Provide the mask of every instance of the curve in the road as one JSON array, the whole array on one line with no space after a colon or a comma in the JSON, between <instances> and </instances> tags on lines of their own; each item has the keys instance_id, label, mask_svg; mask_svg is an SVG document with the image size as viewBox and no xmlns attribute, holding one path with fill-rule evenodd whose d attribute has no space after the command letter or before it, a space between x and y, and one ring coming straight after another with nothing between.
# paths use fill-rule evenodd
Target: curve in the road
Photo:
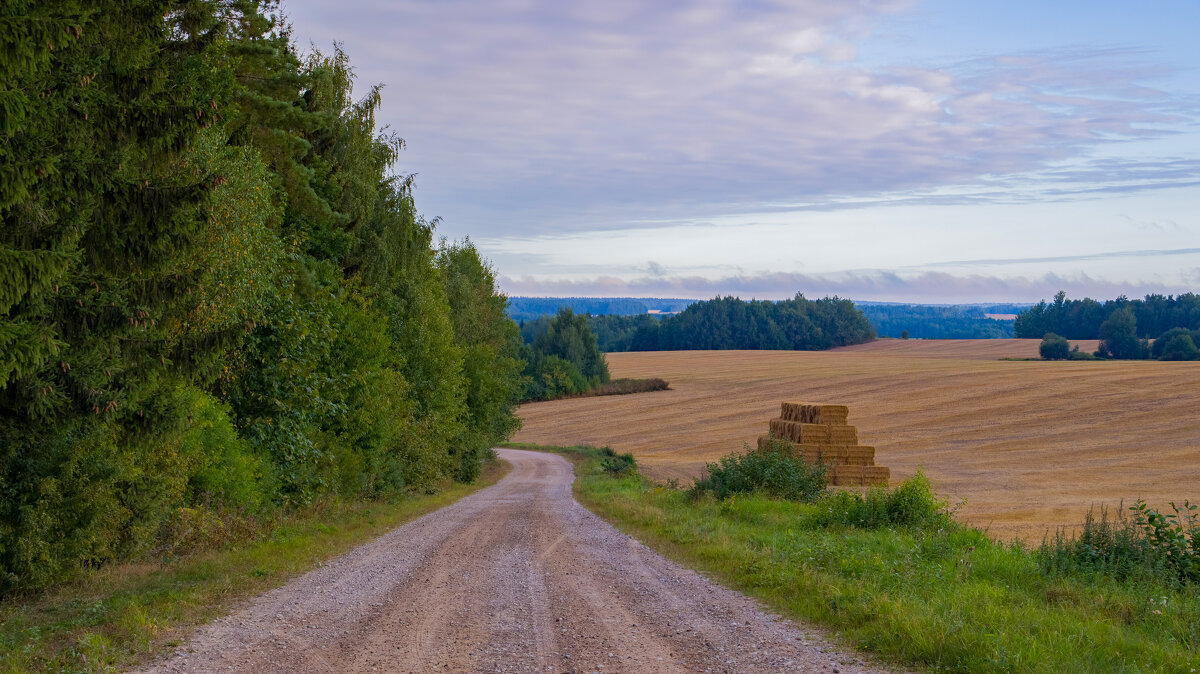
<instances>
[{"instance_id":1,"label":"curve in the road","mask_svg":"<svg viewBox=\"0 0 1200 674\"><path fill-rule=\"evenodd\" d=\"M433 671L608 672L721 672L868 671L858 656L830 645L815 633L760 610L753 602L657 555L580 506L571 496L572 466L553 454L503 449L499 455L514 468L500 483L397 529L261 597L242 610L202 628L170 658L145 672L429 672Z\"/></svg>"}]
</instances>

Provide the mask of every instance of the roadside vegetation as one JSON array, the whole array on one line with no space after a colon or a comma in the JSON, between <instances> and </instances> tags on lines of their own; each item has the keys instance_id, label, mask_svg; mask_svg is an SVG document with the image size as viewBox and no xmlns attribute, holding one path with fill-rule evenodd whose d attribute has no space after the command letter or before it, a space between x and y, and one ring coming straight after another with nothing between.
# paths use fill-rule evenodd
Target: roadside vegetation
<instances>
[{"instance_id":1,"label":"roadside vegetation","mask_svg":"<svg viewBox=\"0 0 1200 674\"><path fill-rule=\"evenodd\" d=\"M674 559L754 597L784 615L829 626L851 644L905 664L937 670L984 672L1184 672L1200 667L1200 594L1194 572L1200 552L1193 506L1183 504L1177 513L1160 513L1138 502L1127 517L1091 516L1078 536L1059 535L1036 546L994 542L982 531L956 523L953 508L937 496L920 473L891 488L859 492L821 489L814 495L804 486L818 467L765 468L762 461L733 456L715 465L690 489L654 484L632 470L616 472L603 468L613 452L589 447L544 447L570 457L576 464L575 494L581 502L623 530ZM795 476L795 487L782 487L781 473ZM795 500L770 494L798 494Z\"/></svg>"},{"instance_id":2,"label":"roadside vegetation","mask_svg":"<svg viewBox=\"0 0 1200 674\"><path fill-rule=\"evenodd\" d=\"M381 87L361 86L354 100L354 72L343 51L300 53L273 0L137 0L125 3L49 3L15 0L0 8L8 46L0 55L0 163L5 172L0 184L0 596L15 597L127 561L151 562L220 549L320 504L351 504L437 490L447 481L473 482L492 444L513 433L522 386L519 336L491 268L469 241L437 244L434 225L416 211L412 179L397 170L404 142L377 124Z\"/></svg>"},{"instance_id":3,"label":"roadside vegetation","mask_svg":"<svg viewBox=\"0 0 1200 674\"><path fill-rule=\"evenodd\" d=\"M486 463L480 479L470 485L445 481L437 492L394 499L345 503L320 503L279 516L267 526L254 531L225 531L229 545L188 556L114 565L99 569L45 591L11 595L0 606L0 674L34 671L89 672L118 670L161 656L180 644L190 628L225 614L243 600L282 585L293 578L396 527L497 482L508 470L507 464L497 461Z\"/></svg>"}]
</instances>

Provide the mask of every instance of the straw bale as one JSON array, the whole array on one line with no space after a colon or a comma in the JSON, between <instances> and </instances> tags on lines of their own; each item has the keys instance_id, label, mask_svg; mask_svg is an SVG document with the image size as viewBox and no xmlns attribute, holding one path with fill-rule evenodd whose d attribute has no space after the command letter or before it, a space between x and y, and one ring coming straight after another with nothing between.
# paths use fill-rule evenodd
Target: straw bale
<instances>
[{"instance_id":1,"label":"straw bale","mask_svg":"<svg viewBox=\"0 0 1200 674\"><path fill-rule=\"evenodd\" d=\"M770 431L777 436L799 443L812 444L830 444L830 429L834 427L822 424L813 424L791 421L780 418L771 420L770 425Z\"/></svg>"},{"instance_id":2,"label":"straw bale","mask_svg":"<svg viewBox=\"0 0 1200 674\"><path fill-rule=\"evenodd\" d=\"M862 466L840 465L830 467L830 474L837 479L854 479L861 480L863 476L863 472L866 467Z\"/></svg>"},{"instance_id":3,"label":"straw bale","mask_svg":"<svg viewBox=\"0 0 1200 674\"><path fill-rule=\"evenodd\" d=\"M857 428L846 424L849 409L845 406L808 403L782 403L781 416L769 422L771 436L758 437L759 450L766 449L772 436L786 441L787 450L794 455L802 457L809 464L821 462L828 466L827 477L829 484L839 486L887 485L890 478L890 471L887 467L875 465L875 447L858 445Z\"/></svg>"},{"instance_id":4,"label":"straw bale","mask_svg":"<svg viewBox=\"0 0 1200 674\"><path fill-rule=\"evenodd\" d=\"M825 425L828 440L825 442L838 445L857 445L858 441L857 430L855 426L841 425Z\"/></svg>"},{"instance_id":5,"label":"straw bale","mask_svg":"<svg viewBox=\"0 0 1200 674\"><path fill-rule=\"evenodd\" d=\"M832 467L828 473L830 485L839 486L850 486L861 485L863 482L863 466L859 466L837 465Z\"/></svg>"},{"instance_id":6,"label":"straw bale","mask_svg":"<svg viewBox=\"0 0 1200 674\"><path fill-rule=\"evenodd\" d=\"M822 447L822 451L831 456L836 456L850 458L856 458L870 460L874 460L875 449L873 446L851 445L842 445L831 444Z\"/></svg>"},{"instance_id":7,"label":"straw bale","mask_svg":"<svg viewBox=\"0 0 1200 674\"><path fill-rule=\"evenodd\" d=\"M883 466L868 466L863 468L863 478L864 484L888 486L890 478L890 468Z\"/></svg>"},{"instance_id":8,"label":"straw bale","mask_svg":"<svg viewBox=\"0 0 1200 674\"><path fill-rule=\"evenodd\" d=\"M848 406L840 405L831 405L802 402L784 402L781 406L781 418L786 420L807 423L845 425L847 420L849 411Z\"/></svg>"},{"instance_id":9,"label":"straw bale","mask_svg":"<svg viewBox=\"0 0 1200 674\"><path fill-rule=\"evenodd\" d=\"M829 453L823 453L819 458L820 461L831 466L874 466L873 459L854 456L847 456ZM815 463L817 459L815 458L809 463Z\"/></svg>"}]
</instances>

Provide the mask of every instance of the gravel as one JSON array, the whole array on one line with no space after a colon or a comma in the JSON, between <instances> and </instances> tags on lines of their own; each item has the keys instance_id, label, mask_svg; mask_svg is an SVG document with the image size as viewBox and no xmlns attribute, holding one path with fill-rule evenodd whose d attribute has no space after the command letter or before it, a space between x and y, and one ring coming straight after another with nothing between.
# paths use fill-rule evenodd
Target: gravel
<instances>
[{"instance_id":1,"label":"gravel","mask_svg":"<svg viewBox=\"0 0 1200 674\"><path fill-rule=\"evenodd\" d=\"M785 672L873 672L885 671L825 639L819 632L761 610L754 602L668 561L582 508L571 496L572 467L557 455L515 450L497 450L514 468L500 483L399 528L252 601L244 609L201 628L167 660L142 671L151 672Z\"/></svg>"}]
</instances>

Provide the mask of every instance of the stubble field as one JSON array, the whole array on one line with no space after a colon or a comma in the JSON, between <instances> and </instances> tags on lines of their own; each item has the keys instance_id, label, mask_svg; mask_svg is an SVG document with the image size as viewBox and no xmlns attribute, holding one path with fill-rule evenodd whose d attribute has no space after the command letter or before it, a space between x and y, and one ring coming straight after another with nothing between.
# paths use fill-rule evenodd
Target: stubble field
<instances>
[{"instance_id":1,"label":"stubble field","mask_svg":"<svg viewBox=\"0 0 1200 674\"><path fill-rule=\"evenodd\" d=\"M1043 362L998 360L1037 356L1037 340L883 340L825 352L698 351L607 354L613 377L662 377L671 383L672 391L530 403L519 410L525 425L513 440L544 444L592 444L634 453L646 474L661 480L677 477L686 482L709 462L755 441L784 400L849 404L850 423L858 427L860 443L877 447L876 463L891 467L893 484L922 466L939 492L956 502L968 499L958 514L999 538L1019 537L1036 542L1050 529L1078 525L1092 504L1127 505L1140 497L1159 505L1200 496L1200 362ZM1095 343L1081 342L1081 349L1094 350Z\"/></svg>"}]
</instances>

